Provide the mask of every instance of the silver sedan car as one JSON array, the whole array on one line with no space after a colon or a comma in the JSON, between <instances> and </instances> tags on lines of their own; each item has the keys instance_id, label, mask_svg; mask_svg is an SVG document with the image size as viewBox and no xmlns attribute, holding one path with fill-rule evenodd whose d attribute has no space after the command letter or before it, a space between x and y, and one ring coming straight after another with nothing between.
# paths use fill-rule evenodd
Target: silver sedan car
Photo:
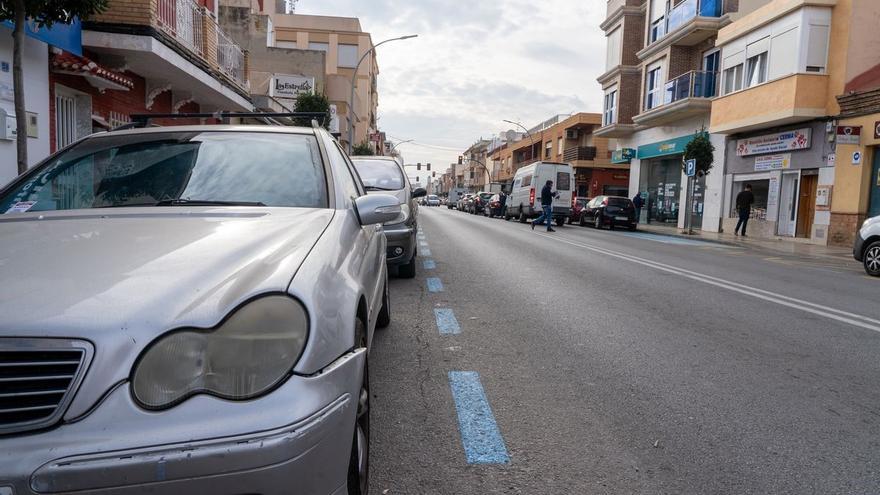
<instances>
[{"instance_id":1,"label":"silver sedan car","mask_svg":"<svg viewBox=\"0 0 880 495\"><path fill-rule=\"evenodd\" d=\"M367 490L369 433L368 353L374 328L390 323L385 238L381 225L401 214L396 197L366 194L356 171L331 135L317 128L199 126L143 129L96 134L56 154L0 192L0 440L0 494L96 493L107 494L362 494Z\"/></svg>"}]
</instances>

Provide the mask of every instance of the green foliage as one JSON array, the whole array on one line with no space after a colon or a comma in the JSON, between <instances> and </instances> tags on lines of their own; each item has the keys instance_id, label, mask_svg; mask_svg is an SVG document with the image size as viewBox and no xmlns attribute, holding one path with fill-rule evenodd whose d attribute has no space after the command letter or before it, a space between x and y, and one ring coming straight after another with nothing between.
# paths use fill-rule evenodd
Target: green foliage
<instances>
[{"instance_id":1,"label":"green foliage","mask_svg":"<svg viewBox=\"0 0 880 495\"><path fill-rule=\"evenodd\" d=\"M75 18L85 19L92 15L103 12L107 7L109 0L25 0L23 4L25 9L25 16L40 25L49 27L56 23L69 24ZM0 21L14 21L16 17L16 2L5 0L0 3Z\"/></svg>"},{"instance_id":2,"label":"green foliage","mask_svg":"<svg viewBox=\"0 0 880 495\"><path fill-rule=\"evenodd\" d=\"M689 142L685 148L684 153L684 161L696 159L696 169L698 175L707 175L713 167L715 146L710 141L708 133L703 129L695 134L694 139ZM684 171L685 165L683 161L682 166Z\"/></svg>"},{"instance_id":3,"label":"green foliage","mask_svg":"<svg viewBox=\"0 0 880 495\"><path fill-rule=\"evenodd\" d=\"M325 129L329 129L330 121L329 122L330 103L326 96L322 94L308 93L302 93L297 96L295 107L295 112L319 112L327 115L324 119L319 118L317 119ZM297 118L295 121L296 125L301 126L311 127L311 118Z\"/></svg>"},{"instance_id":4,"label":"green foliage","mask_svg":"<svg viewBox=\"0 0 880 495\"><path fill-rule=\"evenodd\" d=\"M352 150L352 156L370 156L375 154L373 147L366 141L361 143L354 146Z\"/></svg>"}]
</instances>

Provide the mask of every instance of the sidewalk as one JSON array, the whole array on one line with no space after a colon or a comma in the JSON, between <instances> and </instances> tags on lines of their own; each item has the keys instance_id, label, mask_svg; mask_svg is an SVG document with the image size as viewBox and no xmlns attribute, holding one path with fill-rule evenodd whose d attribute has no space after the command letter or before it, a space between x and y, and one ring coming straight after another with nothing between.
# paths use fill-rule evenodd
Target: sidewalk
<instances>
[{"instance_id":1,"label":"sidewalk","mask_svg":"<svg viewBox=\"0 0 880 495\"><path fill-rule=\"evenodd\" d=\"M745 248L756 248L781 254L818 258L828 258L840 261L841 260L853 261L851 248L815 245L792 239L775 238L771 239L758 239L750 237L739 237L732 234L707 232L695 230L693 235L687 235L683 229L669 226L653 224L639 224L639 230L643 232L725 244Z\"/></svg>"}]
</instances>

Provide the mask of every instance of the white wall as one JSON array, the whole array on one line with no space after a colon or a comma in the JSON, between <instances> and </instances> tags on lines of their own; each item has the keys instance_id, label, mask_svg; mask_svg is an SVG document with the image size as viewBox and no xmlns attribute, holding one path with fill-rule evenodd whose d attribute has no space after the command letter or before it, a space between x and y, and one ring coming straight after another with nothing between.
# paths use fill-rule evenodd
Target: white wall
<instances>
[{"instance_id":1,"label":"white wall","mask_svg":"<svg viewBox=\"0 0 880 495\"><path fill-rule=\"evenodd\" d=\"M27 111L36 113L38 118L38 138L28 138L28 161L31 166L48 156L50 151L49 130L49 92L48 69L48 46L44 43L26 37L24 56L25 102ZM0 62L8 62L9 72L0 72L0 108L14 116L14 104L11 93L7 97L5 88L13 89L12 65L13 43L10 29L0 26ZM17 157L15 141L0 140L0 188L17 176Z\"/></svg>"}]
</instances>

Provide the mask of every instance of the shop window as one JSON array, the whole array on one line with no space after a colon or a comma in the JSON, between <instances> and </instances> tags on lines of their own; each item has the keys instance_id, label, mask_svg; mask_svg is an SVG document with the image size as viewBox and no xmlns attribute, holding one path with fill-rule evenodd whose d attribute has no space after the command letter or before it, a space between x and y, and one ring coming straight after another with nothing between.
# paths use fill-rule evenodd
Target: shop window
<instances>
[{"instance_id":1,"label":"shop window","mask_svg":"<svg viewBox=\"0 0 880 495\"><path fill-rule=\"evenodd\" d=\"M766 220L767 210L769 199L770 179L757 179L753 180L746 180L734 182L731 199L730 218L738 218L738 213L736 209L736 197L740 192L744 191L746 185L752 185L752 192L755 201L752 206L752 218L762 220Z\"/></svg>"}]
</instances>

